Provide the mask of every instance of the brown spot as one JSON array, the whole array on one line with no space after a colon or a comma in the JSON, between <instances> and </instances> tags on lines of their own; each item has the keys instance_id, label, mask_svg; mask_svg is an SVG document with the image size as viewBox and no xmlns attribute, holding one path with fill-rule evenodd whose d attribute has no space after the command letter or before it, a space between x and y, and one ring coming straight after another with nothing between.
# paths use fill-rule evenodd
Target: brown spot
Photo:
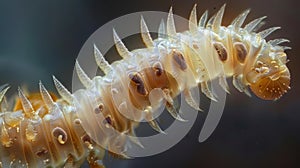
<instances>
[{"instance_id":1,"label":"brown spot","mask_svg":"<svg viewBox=\"0 0 300 168\"><path fill-rule=\"evenodd\" d=\"M96 114L100 114L101 111L100 111L99 107L96 107L94 110L95 115Z\"/></svg>"},{"instance_id":2,"label":"brown spot","mask_svg":"<svg viewBox=\"0 0 300 168\"><path fill-rule=\"evenodd\" d=\"M57 127L53 129L52 134L57 140L61 145L62 143L62 145L66 143L68 136L67 138L67 133L61 128L59 127Z\"/></svg>"},{"instance_id":3,"label":"brown spot","mask_svg":"<svg viewBox=\"0 0 300 168\"><path fill-rule=\"evenodd\" d=\"M242 43L238 42L236 42L235 44L234 42L234 47L237 58L237 59L240 63L244 63L247 55L248 53L246 46Z\"/></svg>"},{"instance_id":4,"label":"brown spot","mask_svg":"<svg viewBox=\"0 0 300 168\"><path fill-rule=\"evenodd\" d=\"M90 143L91 145L92 141L89 135L86 134L82 136L81 139L84 143Z\"/></svg>"},{"instance_id":5,"label":"brown spot","mask_svg":"<svg viewBox=\"0 0 300 168\"><path fill-rule=\"evenodd\" d=\"M104 105L101 103L100 103L98 108L99 108L102 113L104 109Z\"/></svg>"},{"instance_id":6,"label":"brown spot","mask_svg":"<svg viewBox=\"0 0 300 168\"><path fill-rule=\"evenodd\" d=\"M130 72L129 77L134 84L136 85L137 91L139 94L143 95L147 95L147 91L146 91L144 83L141 77L138 73L131 73Z\"/></svg>"},{"instance_id":7,"label":"brown spot","mask_svg":"<svg viewBox=\"0 0 300 168\"><path fill-rule=\"evenodd\" d=\"M222 43L218 42L214 42L216 43L213 43L214 47L218 54L220 60L224 62L226 61L228 57L227 52L225 47Z\"/></svg>"},{"instance_id":8,"label":"brown spot","mask_svg":"<svg viewBox=\"0 0 300 168\"><path fill-rule=\"evenodd\" d=\"M172 54L175 61L179 66L181 70L183 70L187 69L187 65L185 60L181 52L176 51L172 51L171 55Z\"/></svg>"},{"instance_id":9,"label":"brown spot","mask_svg":"<svg viewBox=\"0 0 300 168\"><path fill-rule=\"evenodd\" d=\"M97 108L96 107L94 111L96 113L94 114L98 114L102 112L103 112L104 108L104 106L101 102Z\"/></svg>"},{"instance_id":10,"label":"brown spot","mask_svg":"<svg viewBox=\"0 0 300 168\"><path fill-rule=\"evenodd\" d=\"M107 116L104 121L104 124L106 124L106 123L110 125L112 125L112 121L110 116Z\"/></svg>"},{"instance_id":11,"label":"brown spot","mask_svg":"<svg viewBox=\"0 0 300 168\"><path fill-rule=\"evenodd\" d=\"M155 73L156 76L161 76L163 72L163 70L162 66L160 62L157 62L153 64L153 69Z\"/></svg>"}]
</instances>

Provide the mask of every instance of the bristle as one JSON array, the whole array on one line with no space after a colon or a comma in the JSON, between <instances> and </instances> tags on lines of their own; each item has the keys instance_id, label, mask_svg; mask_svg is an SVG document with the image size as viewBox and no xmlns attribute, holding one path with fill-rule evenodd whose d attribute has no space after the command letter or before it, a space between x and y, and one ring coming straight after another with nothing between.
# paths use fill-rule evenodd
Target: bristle
<instances>
[{"instance_id":1,"label":"bristle","mask_svg":"<svg viewBox=\"0 0 300 168\"><path fill-rule=\"evenodd\" d=\"M216 102L217 102L217 100L215 96L213 94L211 90L210 90L207 82L202 82L201 84L200 82L202 94L203 92L207 97Z\"/></svg>"},{"instance_id":2,"label":"bristle","mask_svg":"<svg viewBox=\"0 0 300 168\"><path fill-rule=\"evenodd\" d=\"M275 46L281 44L281 43L290 42L288 39L280 38L281 39L277 39L269 40L268 42L270 45Z\"/></svg>"},{"instance_id":3,"label":"bristle","mask_svg":"<svg viewBox=\"0 0 300 168\"><path fill-rule=\"evenodd\" d=\"M245 93L247 96L251 97L251 95L250 91L249 91L247 86L241 82L242 78L241 76L235 76L237 75L233 76L233 82L232 80L233 85L236 89L242 93Z\"/></svg>"},{"instance_id":4,"label":"bristle","mask_svg":"<svg viewBox=\"0 0 300 168\"><path fill-rule=\"evenodd\" d=\"M77 74L82 84L87 88L89 88L93 85L92 81L83 70L80 66L77 60L76 59L75 67Z\"/></svg>"},{"instance_id":5,"label":"bristle","mask_svg":"<svg viewBox=\"0 0 300 168\"><path fill-rule=\"evenodd\" d=\"M147 109L144 110L145 118L145 119L152 128L158 132L161 133L165 134L166 133L162 130L157 122L153 117L153 112L152 110L147 108Z\"/></svg>"},{"instance_id":6,"label":"bristle","mask_svg":"<svg viewBox=\"0 0 300 168\"><path fill-rule=\"evenodd\" d=\"M223 75L219 77L219 84L222 88L225 92L226 90L226 93L230 94L229 87L227 82L226 77L227 76Z\"/></svg>"},{"instance_id":7,"label":"bristle","mask_svg":"<svg viewBox=\"0 0 300 168\"><path fill-rule=\"evenodd\" d=\"M162 19L159 26L158 33L158 38L166 38L166 33L164 20Z\"/></svg>"},{"instance_id":8,"label":"bristle","mask_svg":"<svg viewBox=\"0 0 300 168\"><path fill-rule=\"evenodd\" d=\"M32 104L30 102L26 97L20 88L18 88L18 93L23 109L25 113L26 115L26 113L29 114L33 112L34 110Z\"/></svg>"},{"instance_id":9,"label":"bristle","mask_svg":"<svg viewBox=\"0 0 300 168\"><path fill-rule=\"evenodd\" d=\"M190 106L194 109L198 111L204 111L200 109L197 103L193 97L190 90L185 90L184 93L185 100L188 104Z\"/></svg>"},{"instance_id":10,"label":"bristle","mask_svg":"<svg viewBox=\"0 0 300 168\"><path fill-rule=\"evenodd\" d=\"M149 125L155 130L160 133L165 134L166 134L160 127L156 120L151 120L153 121L148 121Z\"/></svg>"},{"instance_id":11,"label":"bristle","mask_svg":"<svg viewBox=\"0 0 300 168\"><path fill-rule=\"evenodd\" d=\"M113 31L113 36L115 45L117 50L119 54L122 58L128 58L132 56L132 53L130 52L129 51L122 41L121 40L119 36L117 34L114 28Z\"/></svg>"},{"instance_id":12,"label":"bristle","mask_svg":"<svg viewBox=\"0 0 300 168\"><path fill-rule=\"evenodd\" d=\"M211 29L215 18L216 16L216 14L214 14L208 21L206 25L207 30L208 29Z\"/></svg>"},{"instance_id":13,"label":"bristle","mask_svg":"<svg viewBox=\"0 0 300 168\"><path fill-rule=\"evenodd\" d=\"M6 96L4 95L1 102L0 103L1 107L0 105L1 108L1 112L0 113L3 112L8 111L12 108L11 107L8 102Z\"/></svg>"},{"instance_id":14,"label":"bristle","mask_svg":"<svg viewBox=\"0 0 300 168\"><path fill-rule=\"evenodd\" d=\"M143 17L142 15L141 17L140 25L141 29L141 33L142 39L145 44L148 48L153 47L154 47L154 44L150 34L147 26Z\"/></svg>"},{"instance_id":15,"label":"bristle","mask_svg":"<svg viewBox=\"0 0 300 168\"><path fill-rule=\"evenodd\" d=\"M173 103L168 103L167 101L166 106L166 108L169 113L172 117L178 121L185 122L186 122L186 120L182 118L179 114L179 111L178 113Z\"/></svg>"},{"instance_id":16,"label":"bristle","mask_svg":"<svg viewBox=\"0 0 300 168\"><path fill-rule=\"evenodd\" d=\"M191 33L197 33L198 30L197 25L197 14L196 10L197 4L195 4L191 12L189 19L189 29Z\"/></svg>"},{"instance_id":17,"label":"bristle","mask_svg":"<svg viewBox=\"0 0 300 168\"><path fill-rule=\"evenodd\" d=\"M234 30L238 30L240 27L241 29L241 27L250 11L250 9L247 9L234 19L234 21L230 24L236 29Z\"/></svg>"},{"instance_id":18,"label":"bristle","mask_svg":"<svg viewBox=\"0 0 300 168\"><path fill-rule=\"evenodd\" d=\"M2 102L3 98L10 87L6 85L1 86L4 88L4 89L0 91L0 104Z\"/></svg>"},{"instance_id":19,"label":"bristle","mask_svg":"<svg viewBox=\"0 0 300 168\"><path fill-rule=\"evenodd\" d=\"M94 54L95 60L99 68L106 74L108 74L113 71L113 69L109 63L107 62L102 54L95 44L94 45Z\"/></svg>"},{"instance_id":20,"label":"bristle","mask_svg":"<svg viewBox=\"0 0 300 168\"><path fill-rule=\"evenodd\" d=\"M53 100L49 93L44 86L40 80L39 85L40 93L42 97L43 101L48 109L50 109L55 105Z\"/></svg>"},{"instance_id":21,"label":"bristle","mask_svg":"<svg viewBox=\"0 0 300 168\"><path fill-rule=\"evenodd\" d=\"M167 34L169 37L170 39L170 37L173 38L176 36L176 29L175 25L174 20L172 9L172 6L169 11L168 17L167 20Z\"/></svg>"},{"instance_id":22,"label":"bristle","mask_svg":"<svg viewBox=\"0 0 300 168\"><path fill-rule=\"evenodd\" d=\"M198 27L200 27L204 28L205 27L208 16L208 11L206 10L202 15L199 20L199 24Z\"/></svg>"},{"instance_id":23,"label":"bristle","mask_svg":"<svg viewBox=\"0 0 300 168\"><path fill-rule=\"evenodd\" d=\"M293 49L291 47L287 46L281 46L283 50L288 50Z\"/></svg>"},{"instance_id":24,"label":"bristle","mask_svg":"<svg viewBox=\"0 0 300 168\"><path fill-rule=\"evenodd\" d=\"M257 28L262 21L267 17L265 16L258 18L252 21L245 26L244 29L248 31L248 32L252 32L256 30L254 29L258 29Z\"/></svg>"},{"instance_id":25,"label":"bristle","mask_svg":"<svg viewBox=\"0 0 300 168\"><path fill-rule=\"evenodd\" d=\"M181 117L174 106L174 102L173 99L170 94L170 90L168 89L164 89L163 92L164 99L166 100L166 108L167 110L173 118L179 121L183 121L181 122L187 121L181 118Z\"/></svg>"},{"instance_id":26,"label":"bristle","mask_svg":"<svg viewBox=\"0 0 300 168\"><path fill-rule=\"evenodd\" d=\"M54 83L57 90L61 97L65 100L70 104L73 103L73 99L74 99L73 95L63 86L61 82L57 79L55 78L57 77L53 76L52 75Z\"/></svg>"},{"instance_id":27,"label":"bristle","mask_svg":"<svg viewBox=\"0 0 300 168\"><path fill-rule=\"evenodd\" d=\"M144 148L144 147L137 136L136 135L134 131L134 128L132 128L132 130L130 134L130 136L128 136L130 141L131 141L142 148Z\"/></svg>"},{"instance_id":28,"label":"bristle","mask_svg":"<svg viewBox=\"0 0 300 168\"><path fill-rule=\"evenodd\" d=\"M269 28L258 33L261 37L261 38L265 38L273 32L279 29L281 29L281 27L273 27Z\"/></svg>"},{"instance_id":29,"label":"bristle","mask_svg":"<svg viewBox=\"0 0 300 168\"><path fill-rule=\"evenodd\" d=\"M212 25L212 29L216 32L218 32L221 26L222 19L224 14L226 4L224 4L217 13L215 19L213 21Z\"/></svg>"}]
</instances>

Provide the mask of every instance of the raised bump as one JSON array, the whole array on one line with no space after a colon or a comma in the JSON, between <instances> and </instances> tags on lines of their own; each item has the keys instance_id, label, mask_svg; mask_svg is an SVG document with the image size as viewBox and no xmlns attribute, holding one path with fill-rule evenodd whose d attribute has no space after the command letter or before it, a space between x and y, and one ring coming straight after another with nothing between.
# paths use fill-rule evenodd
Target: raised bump
<instances>
[{"instance_id":1,"label":"raised bump","mask_svg":"<svg viewBox=\"0 0 300 168\"><path fill-rule=\"evenodd\" d=\"M31 142L35 141L38 133L35 129L31 122L29 122L26 129L25 128L25 133L26 139L27 141Z\"/></svg>"},{"instance_id":2,"label":"raised bump","mask_svg":"<svg viewBox=\"0 0 300 168\"><path fill-rule=\"evenodd\" d=\"M5 126L3 125L2 124L1 130L0 139L3 146L9 148L7 147L11 147L13 145L13 141L8 132Z\"/></svg>"},{"instance_id":3,"label":"raised bump","mask_svg":"<svg viewBox=\"0 0 300 168\"><path fill-rule=\"evenodd\" d=\"M63 129L60 127L56 127L52 130L52 134L61 145L62 145L66 143L68 139L68 136L64 129Z\"/></svg>"}]
</instances>

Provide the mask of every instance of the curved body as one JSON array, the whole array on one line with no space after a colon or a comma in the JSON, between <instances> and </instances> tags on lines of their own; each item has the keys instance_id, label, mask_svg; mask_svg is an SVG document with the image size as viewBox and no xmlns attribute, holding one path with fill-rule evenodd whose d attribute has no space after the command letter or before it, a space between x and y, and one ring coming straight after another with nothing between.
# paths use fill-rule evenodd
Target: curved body
<instances>
[{"instance_id":1,"label":"curved body","mask_svg":"<svg viewBox=\"0 0 300 168\"><path fill-rule=\"evenodd\" d=\"M140 144L135 137L134 130L142 120L146 120L157 131L163 133L163 131L153 117L157 109L164 103L170 114L177 120L183 120L176 111L173 100L178 94L183 93L187 103L195 109L200 110L191 94L190 90L200 84L202 92L208 97L215 101L215 95L210 91L208 82L217 78L224 90L228 91L226 77L233 77L233 84L240 91L249 95L248 86L259 97L269 100L279 99L289 88L290 75L286 65L287 60L284 48L278 45L287 40L281 39L266 42L265 37L277 28L268 29L259 33L254 32L263 18L255 20L242 28L241 27L249 11L247 10L236 18L228 27L221 26L225 5L206 23L208 13L204 13L197 25L196 8L191 12L189 31L176 33L172 11L170 10L166 28L163 22L160 27L158 39L152 40L144 20L141 20L141 32L146 48L129 51L114 31L114 38L117 50L123 59L109 65L95 45L95 60L106 76L97 76L90 80L76 61L76 69L79 77L86 89L79 90L71 94L54 76L54 82L57 89L62 98L58 100L46 90L40 82L40 94L36 96L27 96L19 89L19 101L12 113L7 111L5 105L1 108L0 126L1 130L0 138L1 142L0 149L0 167L79 167L86 157L92 167L103 166L100 161L106 148L112 153L126 158L126 147L128 140ZM0 97L1 101L8 88L1 90Z\"/></svg>"}]
</instances>

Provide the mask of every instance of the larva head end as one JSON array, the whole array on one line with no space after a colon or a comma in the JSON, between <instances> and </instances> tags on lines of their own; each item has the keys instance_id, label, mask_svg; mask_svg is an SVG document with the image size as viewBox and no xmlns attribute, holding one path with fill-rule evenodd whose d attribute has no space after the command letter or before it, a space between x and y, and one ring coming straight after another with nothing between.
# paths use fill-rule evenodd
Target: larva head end
<instances>
[{"instance_id":1,"label":"larva head end","mask_svg":"<svg viewBox=\"0 0 300 168\"><path fill-rule=\"evenodd\" d=\"M250 72L246 75L247 80L250 84L251 89L255 95L265 100L277 100L290 89L290 74L289 70L286 65L287 61L286 58L286 54L282 51L271 52L267 56L266 54L259 56L254 66Z\"/></svg>"},{"instance_id":2,"label":"larva head end","mask_svg":"<svg viewBox=\"0 0 300 168\"><path fill-rule=\"evenodd\" d=\"M276 74L259 79L258 81L250 85L250 87L253 93L260 98L264 99L265 100L276 100L278 99L290 89L290 74L288 69L287 68L283 71L279 72Z\"/></svg>"}]
</instances>

